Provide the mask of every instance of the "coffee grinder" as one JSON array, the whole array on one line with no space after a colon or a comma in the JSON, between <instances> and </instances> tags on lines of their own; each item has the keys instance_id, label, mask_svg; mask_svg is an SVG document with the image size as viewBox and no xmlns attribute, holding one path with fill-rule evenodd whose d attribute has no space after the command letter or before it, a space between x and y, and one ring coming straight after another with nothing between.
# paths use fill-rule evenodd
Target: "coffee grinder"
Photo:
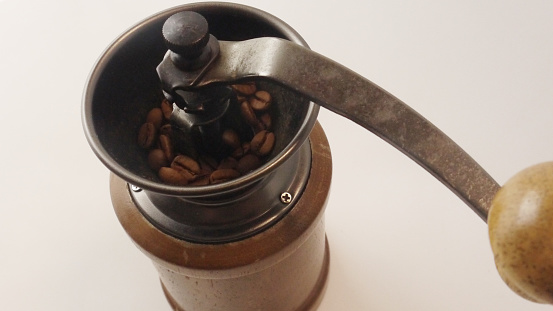
<instances>
[{"instance_id":1,"label":"coffee grinder","mask_svg":"<svg viewBox=\"0 0 553 311\"><path fill-rule=\"evenodd\" d=\"M332 167L330 149L323 130L316 120L320 105L355 122L388 142L427 170L455 193L486 222L492 206L520 205L516 198L525 187L545 200L537 200L543 215L551 214L550 170L535 184L536 169L512 187L516 190L503 190L473 159L436 127L398 99L376 85L346 68L308 49L307 44L294 30L276 17L254 8L230 3L198 3L180 6L155 14L131 28L110 45L97 62L89 78L83 101L83 120L86 136L94 152L111 171L110 188L113 205L119 221L136 246L151 259L159 274L162 288L173 310L316 310L324 292L329 264L329 247L325 237L324 210L329 193ZM199 129L200 148L219 145L221 133L219 121L233 103L224 96L230 85L254 82L273 95L271 128L276 139L267 161L242 176L220 183L191 186L164 182L148 165L148 156L136 142L136 136L146 114L161 101L167 100L173 104L171 122L179 128ZM502 271L503 262L501 258L498 267L503 278L516 292L533 301L551 303L552 283L544 276L535 291ZM493 219L494 227L517 228L517 220ZM539 262L541 275L551 275L551 261ZM540 243L549 232L540 227L534 239ZM545 250L545 258L552 258Z\"/></svg>"}]
</instances>

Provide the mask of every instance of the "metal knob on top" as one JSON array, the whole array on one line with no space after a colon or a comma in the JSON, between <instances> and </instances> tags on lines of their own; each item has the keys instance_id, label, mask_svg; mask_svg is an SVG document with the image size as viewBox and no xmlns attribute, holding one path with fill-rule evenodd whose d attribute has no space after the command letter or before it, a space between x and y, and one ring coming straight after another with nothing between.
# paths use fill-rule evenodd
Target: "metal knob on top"
<instances>
[{"instance_id":1,"label":"metal knob on top","mask_svg":"<svg viewBox=\"0 0 553 311\"><path fill-rule=\"evenodd\" d=\"M192 11L183 11L170 16L163 25L162 30L162 35L166 46L169 50L169 55L172 63L181 70L186 71L193 71L210 63L218 53L218 44L216 38L210 35L208 22L202 15Z\"/></svg>"},{"instance_id":2,"label":"metal knob on top","mask_svg":"<svg viewBox=\"0 0 553 311\"><path fill-rule=\"evenodd\" d=\"M189 11L184 11L173 15L167 19L163 26L162 31L166 46L172 51L187 59L192 59L201 55L209 40L209 29L207 20L201 15L195 12Z\"/></svg>"}]
</instances>

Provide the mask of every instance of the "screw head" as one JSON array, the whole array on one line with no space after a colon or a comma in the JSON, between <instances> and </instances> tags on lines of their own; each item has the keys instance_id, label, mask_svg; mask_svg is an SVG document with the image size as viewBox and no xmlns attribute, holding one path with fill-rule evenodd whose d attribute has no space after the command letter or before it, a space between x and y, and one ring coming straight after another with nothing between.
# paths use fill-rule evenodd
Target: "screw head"
<instances>
[{"instance_id":1,"label":"screw head","mask_svg":"<svg viewBox=\"0 0 553 311\"><path fill-rule=\"evenodd\" d=\"M292 202L293 196L288 192L283 192L280 197L281 202L285 204L288 204Z\"/></svg>"},{"instance_id":2,"label":"screw head","mask_svg":"<svg viewBox=\"0 0 553 311\"><path fill-rule=\"evenodd\" d=\"M130 185L131 190L134 192L140 192L142 189L139 187L134 185Z\"/></svg>"}]
</instances>

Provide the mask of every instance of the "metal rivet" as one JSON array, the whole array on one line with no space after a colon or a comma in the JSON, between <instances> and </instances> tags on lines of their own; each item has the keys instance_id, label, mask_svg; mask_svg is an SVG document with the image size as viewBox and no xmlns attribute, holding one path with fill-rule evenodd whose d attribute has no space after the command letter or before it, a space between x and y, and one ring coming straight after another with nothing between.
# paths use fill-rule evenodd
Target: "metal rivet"
<instances>
[{"instance_id":1,"label":"metal rivet","mask_svg":"<svg viewBox=\"0 0 553 311\"><path fill-rule=\"evenodd\" d=\"M134 185L130 185L132 191L135 192L140 192L142 189L139 187Z\"/></svg>"},{"instance_id":2,"label":"metal rivet","mask_svg":"<svg viewBox=\"0 0 553 311\"><path fill-rule=\"evenodd\" d=\"M281 202L285 204L288 204L292 202L293 196L288 192L283 192L280 197Z\"/></svg>"}]
</instances>

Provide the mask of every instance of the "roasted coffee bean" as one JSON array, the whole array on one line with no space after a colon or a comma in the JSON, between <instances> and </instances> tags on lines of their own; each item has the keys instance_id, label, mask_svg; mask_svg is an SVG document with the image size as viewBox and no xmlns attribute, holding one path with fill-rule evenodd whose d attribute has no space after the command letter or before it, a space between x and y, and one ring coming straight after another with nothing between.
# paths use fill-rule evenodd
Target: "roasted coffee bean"
<instances>
[{"instance_id":1,"label":"roasted coffee bean","mask_svg":"<svg viewBox=\"0 0 553 311\"><path fill-rule=\"evenodd\" d=\"M225 129L222 135L222 139L223 143L234 149L238 148L241 144L240 138L237 132L231 129Z\"/></svg>"},{"instance_id":2,"label":"roasted coffee bean","mask_svg":"<svg viewBox=\"0 0 553 311\"><path fill-rule=\"evenodd\" d=\"M240 174L237 170L231 169L221 169L213 172L210 176L210 183L212 184L216 184L232 180L240 176Z\"/></svg>"},{"instance_id":3,"label":"roasted coffee bean","mask_svg":"<svg viewBox=\"0 0 553 311\"><path fill-rule=\"evenodd\" d=\"M244 154L246 154L250 152L251 150L251 142L244 142L243 144L242 142L242 147L244 151Z\"/></svg>"},{"instance_id":4,"label":"roasted coffee bean","mask_svg":"<svg viewBox=\"0 0 553 311\"><path fill-rule=\"evenodd\" d=\"M242 95L249 96L255 94L255 93L257 89L255 82L248 82L246 83L240 84L236 84L231 86L235 91Z\"/></svg>"},{"instance_id":5,"label":"roasted coffee bean","mask_svg":"<svg viewBox=\"0 0 553 311\"><path fill-rule=\"evenodd\" d=\"M157 133L154 123L147 122L143 124L139 130L138 137L138 143L141 148L148 149L152 147L156 139Z\"/></svg>"},{"instance_id":6,"label":"roasted coffee bean","mask_svg":"<svg viewBox=\"0 0 553 311\"><path fill-rule=\"evenodd\" d=\"M169 161L167 159L163 150L159 149L153 149L149 152L148 157L148 163L151 168L155 171L158 171L161 167L169 165Z\"/></svg>"},{"instance_id":7,"label":"roasted coffee bean","mask_svg":"<svg viewBox=\"0 0 553 311\"><path fill-rule=\"evenodd\" d=\"M265 130L270 130L272 126L272 119L270 114L269 113L265 113L261 115L259 119L260 121L263 125Z\"/></svg>"},{"instance_id":8,"label":"roasted coffee bean","mask_svg":"<svg viewBox=\"0 0 553 311\"><path fill-rule=\"evenodd\" d=\"M160 107L162 111L162 113L166 121L169 121L173 110L173 106L167 99L163 99Z\"/></svg>"},{"instance_id":9,"label":"roasted coffee bean","mask_svg":"<svg viewBox=\"0 0 553 311\"><path fill-rule=\"evenodd\" d=\"M202 186L209 185L210 183L210 174L205 174L207 175L201 175L197 177L194 181L189 184L192 186Z\"/></svg>"},{"instance_id":10,"label":"roasted coffee bean","mask_svg":"<svg viewBox=\"0 0 553 311\"><path fill-rule=\"evenodd\" d=\"M172 142L169 136L165 135L160 135L159 138L160 149L163 151L168 161L173 161L174 157L174 151Z\"/></svg>"},{"instance_id":11,"label":"roasted coffee bean","mask_svg":"<svg viewBox=\"0 0 553 311\"><path fill-rule=\"evenodd\" d=\"M236 159L240 159L241 158L250 152L250 142L243 142L241 146L235 149L231 154L232 157Z\"/></svg>"},{"instance_id":12,"label":"roasted coffee bean","mask_svg":"<svg viewBox=\"0 0 553 311\"><path fill-rule=\"evenodd\" d=\"M194 174L189 171L176 169L172 167L169 167L173 169L183 176L183 178L187 180L188 183L192 182L199 176Z\"/></svg>"},{"instance_id":13,"label":"roasted coffee bean","mask_svg":"<svg viewBox=\"0 0 553 311\"><path fill-rule=\"evenodd\" d=\"M221 161L218 166L217 169L236 169L238 162L235 158L231 157L228 157L222 160Z\"/></svg>"},{"instance_id":14,"label":"roasted coffee bean","mask_svg":"<svg viewBox=\"0 0 553 311\"><path fill-rule=\"evenodd\" d=\"M247 154L239 160L236 169L243 175L244 175L249 172L256 169L261 166L262 163L260 158L257 156L253 154Z\"/></svg>"},{"instance_id":15,"label":"roasted coffee bean","mask_svg":"<svg viewBox=\"0 0 553 311\"><path fill-rule=\"evenodd\" d=\"M200 164L200 174L204 175L207 174L211 174L217 168L218 164L216 160L213 157L204 155L204 156L199 157L198 163Z\"/></svg>"},{"instance_id":16,"label":"roasted coffee bean","mask_svg":"<svg viewBox=\"0 0 553 311\"><path fill-rule=\"evenodd\" d=\"M240 159L241 158L246 154L242 146L240 146L234 150L231 154L232 157L236 159Z\"/></svg>"},{"instance_id":17,"label":"roasted coffee bean","mask_svg":"<svg viewBox=\"0 0 553 311\"><path fill-rule=\"evenodd\" d=\"M188 181L192 181L199 175L201 171L199 163L193 159L187 156L183 155L179 155L174 158L171 164L171 168L176 169L179 173L183 174Z\"/></svg>"},{"instance_id":18,"label":"roasted coffee bean","mask_svg":"<svg viewBox=\"0 0 553 311\"><path fill-rule=\"evenodd\" d=\"M246 123L255 128L259 127L259 120L258 120L256 115L249 102L247 101L243 101L240 108L242 117Z\"/></svg>"},{"instance_id":19,"label":"roasted coffee bean","mask_svg":"<svg viewBox=\"0 0 553 311\"><path fill-rule=\"evenodd\" d=\"M264 111L268 109L270 107L271 103L271 95L266 91L257 91L254 96L251 97L249 102L252 108L253 109L257 111Z\"/></svg>"},{"instance_id":20,"label":"roasted coffee bean","mask_svg":"<svg viewBox=\"0 0 553 311\"><path fill-rule=\"evenodd\" d=\"M147 115L146 122L148 122L153 123L157 130L158 129L161 127L163 120L163 114L161 109L159 108L152 108Z\"/></svg>"},{"instance_id":21,"label":"roasted coffee bean","mask_svg":"<svg viewBox=\"0 0 553 311\"><path fill-rule=\"evenodd\" d=\"M258 132L252 139L251 144L251 151L255 154L262 156L268 155L272 150L275 144L275 137L273 133L266 130Z\"/></svg>"},{"instance_id":22,"label":"roasted coffee bean","mask_svg":"<svg viewBox=\"0 0 553 311\"><path fill-rule=\"evenodd\" d=\"M168 167L161 167L158 173L158 175L162 181L163 181L170 184L179 185L186 185L190 182L189 181L185 176L178 171L172 168Z\"/></svg>"},{"instance_id":23,"label":"roasted coffee bean","mask_svg":"<svg viewBox=\"0 0 553 311\"><path fill-rule=\"evenodd\" d=\"M172 137L172 128L171 124L164 124L164 125L160 127L159 132L160 135L167 135L168 137Z\"/></svg>"},{"instance_id":24,"label":"roasted coffee bean","mask_svg":"<svg viewBox=\"0 0 553 311\"><path fill-rule=\"evenodd\" d=\"M240 103L244 101L247 101L248 99L248 97L244 95L238 94L237 93L237 97L236 97L238 102Z\"/></svg>"}]
</instances>

